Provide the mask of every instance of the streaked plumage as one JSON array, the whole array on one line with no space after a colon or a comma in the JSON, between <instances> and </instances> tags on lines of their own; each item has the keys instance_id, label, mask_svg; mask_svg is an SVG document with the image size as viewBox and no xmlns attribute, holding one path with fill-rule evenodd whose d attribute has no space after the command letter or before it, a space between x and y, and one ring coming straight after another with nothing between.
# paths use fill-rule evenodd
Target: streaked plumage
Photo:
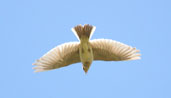
<instances>
[{"instance_id":1,"label":"streaked plumage","mask_svg":"<svg viewBox=\"0 0 171 98\"><path fill-rule=\"evenodd\" d=\"M107 39L99 39L89 40L95 30L95 27L90 25L85 25L83 26L79 25L73 28L72 29L72 30L77 37L80 41L81 42L73 42L65 43L54 48L44 55L38 60L34 63L32 64L37 66L35 68L34 66L35 72L39 72L58 68L67 66L74 63L82 62L84 71L87 72L93 60L113 61L118 61L135 60L140 59L139 49L138 51L137 49L127 45L113 40Z\"/></svg>"}]
</instances>

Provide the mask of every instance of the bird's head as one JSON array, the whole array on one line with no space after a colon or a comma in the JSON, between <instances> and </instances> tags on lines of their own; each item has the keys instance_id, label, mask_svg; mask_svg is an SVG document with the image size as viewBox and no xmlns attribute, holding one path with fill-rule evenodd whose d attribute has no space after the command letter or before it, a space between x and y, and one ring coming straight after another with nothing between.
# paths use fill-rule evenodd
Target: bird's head
<instances>
[{"instance_id":1,"label":"bird's head","mask_svg":"<svg viewBox=\"0 0 171 98\"><path fill-rule=\"evenodd\" d=\"M85 73L87 73L91 65L91 63L87 62L86 61L83 65L83 69Z\"/></svg>"}]
</instances>

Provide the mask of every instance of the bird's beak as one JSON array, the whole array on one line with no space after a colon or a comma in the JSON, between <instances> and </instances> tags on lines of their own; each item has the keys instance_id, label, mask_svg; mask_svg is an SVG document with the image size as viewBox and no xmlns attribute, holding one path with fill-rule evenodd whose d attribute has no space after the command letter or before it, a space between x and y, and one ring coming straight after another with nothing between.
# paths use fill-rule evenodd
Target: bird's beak
<instances>
[{"instance_id":1,"label":"bird's beak","mask_svg":"<svg viewBox=\"0 0 171 98\"><path fill-rule=\"evenodd\" d=\"M87 73L89 68L87 68L83 67L83 69L85 73L86 75Z\"/></svg>"}]
</instances>

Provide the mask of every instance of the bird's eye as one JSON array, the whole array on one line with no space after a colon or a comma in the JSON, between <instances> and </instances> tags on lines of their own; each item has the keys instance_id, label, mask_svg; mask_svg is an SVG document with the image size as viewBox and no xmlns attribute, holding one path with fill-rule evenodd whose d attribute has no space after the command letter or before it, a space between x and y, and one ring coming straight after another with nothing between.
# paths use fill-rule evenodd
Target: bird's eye
<instances>
[{"instance_id":1,"label":"bird's eye","mask_svg":"<svg viewBox=\"0 0 171 98\"><path fill-rule=\"evenodd\" d=\"M87 61L87 62L84 63L84 66L87 67L91 64Z\"/></svg>"}]
</instances>

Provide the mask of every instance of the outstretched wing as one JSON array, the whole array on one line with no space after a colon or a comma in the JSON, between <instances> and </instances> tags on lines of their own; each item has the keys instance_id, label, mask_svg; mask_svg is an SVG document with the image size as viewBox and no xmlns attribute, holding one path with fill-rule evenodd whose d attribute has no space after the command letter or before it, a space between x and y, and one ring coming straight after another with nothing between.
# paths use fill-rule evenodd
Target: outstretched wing
<instances>
[{"instance_id":1,"label":"outstretched wing","mask_svg":"<svg viewBox=\"0 0 171 98\"><path fill-rule=\"evenodd\" d=\"M79 42L69 42L71 43L66 43L58 46L54 48L41 57L41 58L34 63L32 64L34 65L38 65L32 69L35 69L35 72L39 72L49 70L58 68L67 66L74 63L80 62L79 51Z\"/></svg>"},{"instance_id":2,"label":"outstretched wing","mask_svg":"<svg viewBox=\"0 0 171 98\"><path fill-rule=\"evenodd\" d=\"M138 50L137 49L132 47L116 41L107 39L97 39L95 40L90 41L90 43L92 47L94 56L94 60L98 60L111 61L117 61L132 60L140 59L140 54L138 52L140 51Z\"/></svg>"}]
</instances>

